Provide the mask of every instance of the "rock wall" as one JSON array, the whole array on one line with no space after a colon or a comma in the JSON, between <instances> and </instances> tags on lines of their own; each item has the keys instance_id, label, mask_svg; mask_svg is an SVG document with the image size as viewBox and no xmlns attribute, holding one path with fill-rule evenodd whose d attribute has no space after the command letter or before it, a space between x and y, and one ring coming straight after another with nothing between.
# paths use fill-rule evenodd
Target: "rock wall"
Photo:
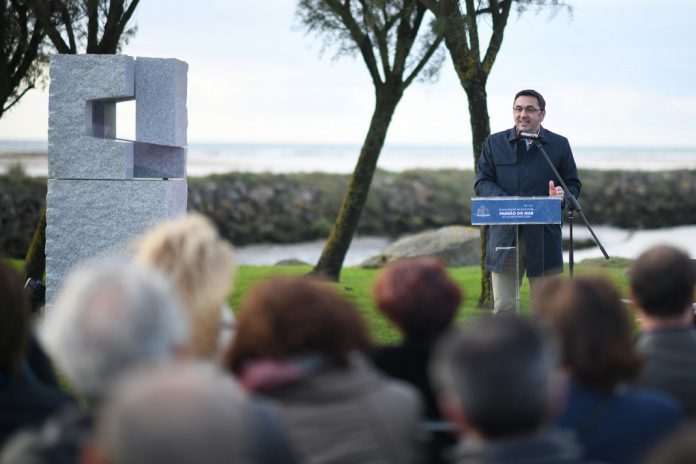
<instances>
[{"instance_id":1,"label":"rock wall","mask_svg":"<svg viewBox=\"0 0 696 464\"><path fill-rule=\"evenodd\" d=\"M349 176L318 173L280 175L258 174L233 174L189 179L189 210L196 210L210 217L217 224L223 235L238 245L262 242L288 243L326 237L338 213L349 180ZM461 224L468 220L470 212L468 201L472 191L472 173L453 171L410 172L398 174L378 172L375 176L358 231L363 234L390 236L453 224Z\"/></svg>"},{"instance_id":2,"label":"rock wall","mask_svg":"<svg viewBox=\"0 0 696 464\"><path fill-rule=\"evenodd\" d=\"M264 242L288 243L326 237L337 214L350 176L319 173L273 175L267 174L232 173L201 178L189 178L188 208L209 216L218 226L222 234L236 245ZM653 228L696 224L696 171L646 172L612 171L580 171L584 186L580 201L586 215L593 225L610 225L626 228ZM405 234L456 224L468 224L470 216L470 197L473 193L473 173L469 171L444 170L440 171L412 171L400 173L377 172L359 228L359 233L395 237ZM46 190L45 179L15 176L0 176L0 248L12 256L23 257L39 215Z\"/></svg>"},{"instance_id":3,"label":"rock wall","mask_svg":"<svg viewBox=\"0 0 696 464\"><path fill-rule=\"evenodd\" d=\"M583 182L583 192L580 198L580 202L586 215L593 224L611 225L624 228L644 229L696 224L696 171L682 171L650 172L615 171L580 171Z\"/></svg>"}]
</instances>

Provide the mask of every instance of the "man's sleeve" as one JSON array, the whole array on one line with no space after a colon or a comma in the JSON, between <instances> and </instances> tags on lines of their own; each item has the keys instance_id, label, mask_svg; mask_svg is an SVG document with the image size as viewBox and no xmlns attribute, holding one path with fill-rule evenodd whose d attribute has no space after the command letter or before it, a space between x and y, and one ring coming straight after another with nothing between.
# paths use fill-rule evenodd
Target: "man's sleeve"
<instances>
[{"instance_id":1,"label":"man's sleeve","mask_svg":"<svg viewBox=\"0 0 696 464\"><path fill-rule=\"evenodd\" d=\"M488 136L477 165L477 171L475 183L475 190L477 195L482 197L495 196L506 196L507 194L500 187L497 183L497 178L495 164L492 153L491 137Z\"/></svg>"}]
</instances>

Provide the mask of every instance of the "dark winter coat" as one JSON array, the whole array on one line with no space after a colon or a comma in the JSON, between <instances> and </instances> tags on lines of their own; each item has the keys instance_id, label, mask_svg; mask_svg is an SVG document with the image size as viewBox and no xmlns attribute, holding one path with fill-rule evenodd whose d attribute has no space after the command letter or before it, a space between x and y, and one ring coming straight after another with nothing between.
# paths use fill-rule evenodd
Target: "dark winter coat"
<instances>
[{"instance_id":1,"label":"dark winter coat","mask_svg":"<svg viewBox=\"0 0 696 464\"><path fill-rule=\"evenodd\" d=\"M488 137L478 163L475 185L476 194L481 197L500 196L548 196L550 179L556 186L561 185L538 147L533 145L527 150L525 141L516 139L516 130L512 129L496 133ZM556 224L518 226L526 249L526 272L529 277L533 277L562 272L563 262L561 239L561 226ZM539 134L542 138L542 144L556 169L574 196L578 197L581 189L581 183L571 149L567 139L542 127ZM515 241L515 226L489 226L486 251L486 267L489 271L501 272L508 250L496 251L496 247L512 247Z\"/></svg>"}]
</instances>

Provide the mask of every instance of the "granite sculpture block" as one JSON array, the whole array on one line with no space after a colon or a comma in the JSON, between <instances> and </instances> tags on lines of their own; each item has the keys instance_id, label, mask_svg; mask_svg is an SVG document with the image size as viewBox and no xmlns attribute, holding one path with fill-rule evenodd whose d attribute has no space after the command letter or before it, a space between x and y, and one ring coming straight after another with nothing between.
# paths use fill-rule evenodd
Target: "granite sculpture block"
<instances>
[{"instance_id":1,"label":"granite sculpture block","mask_svg":"<svg viewBox=\"0 0 696 464\"><path fill-rule=\"evenodd\" d=\"M134 72L134 58L122 55L53 55L50 63L49 116L48 139L49 143L48 178L75 179L128 179L133 177L133 143L114 139L116 102L133 99L135 95Z\"/></svg>"},{"instance_id":2,"label":"granite sculpture block","mask_svg":"<svg viewBox=\"0 0 696 464\"><path fill-rule=\"evenodd\" d=\"M124 250L134 238L156 222L186 213L187 199L186 160L186 80L187 64L175 59L134 58L121 55L53 55L50 64L49 119L49 172L47 202L46 261L47 307L69 271L83 261ZM136 141L116 140L116 102L135 98L136 110Z\"/></svg>"},{"instance_id":3,"label":"granite sculpture block","mask_svg":"<svg viewBox=\"0 0 696 464\"><path fill-rule=\"evenodd\" d=\"M47 301L52 297L55 290L68 272L76 265L86 260L110 254L126 248L132 240L149 227L159 221L186 213L187 193L187 180L177 179L168 181L149 179L125 181L48 179L46 246L46 267Z\"/></svg>"},{"instance_id":4,"label":"granite sculpture block","mask_svg":"<svg viewBox=\"0 0 696 464\"><path fill-rule=\"evenodd\" d=\"M135 65L136 121L136 140L134 164L134 177L160 176L169 178L186 177L186 150L179 148L187 144L186 77L188 66L185 62L174 59L137 58Z\"/></svg>"},{"instance_id":5,"label":"granite sculpture block","mask_svg":"<svg viewBox=\"0 0 696 464\"><path fill-rule=\"evenodd\" d=\"M133 176L137 178L147 178L151 177L168 178L185 178L187 174L186 168L187 154L186 148L157 145L134 142L134 167Z\"/></svg>"},{"instance_id":6,"label":"granite sculpture block","mask_svg":"<svg viewBox=\"0 0 696 464\"><path fill-rule=\"evenodd\" d=\"M185 146L187 142L187 114L185 110L187 97L186 78L188 67L186 63L175 59L137 58L135 65L135 91L137 96L136 117L136 141L146 143L170 146Z\"/></svg>"}]
</instances>

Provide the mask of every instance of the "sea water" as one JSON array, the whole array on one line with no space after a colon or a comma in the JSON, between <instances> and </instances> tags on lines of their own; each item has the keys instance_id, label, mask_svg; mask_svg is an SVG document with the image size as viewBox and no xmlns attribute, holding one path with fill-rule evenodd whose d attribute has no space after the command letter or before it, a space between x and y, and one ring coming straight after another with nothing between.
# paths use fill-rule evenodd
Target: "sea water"
<instances>
[{"instance_id":1,"label":"sea water","mask_svg":"<svg viewBox=\"0 0 696 464\"><path fill-rule=\"evenodd\" d=\"M352 173L359 156L360 147L356 145L270 144L194 143L188 145L188 173L192 176L200 176L214 173L235 172L261 172L282 173L315 171L335 173ZM605 170L624 169L654 171L682 169L696 169L696 147L674 148L640 147L591 147L579 146L573 148L576 163L580 169L596 169ZM468 146L443 145L439 146L415 145L388 145L383 148L377 167L389 171L402 171L412 169L450 169L473 170L472 148ZM0 141L0 173L11 164L21 162L29 175L47 175L47 163L44 157L7 160L2 153L47 152L47 141Z\"/></svg>"}]
</instances>

